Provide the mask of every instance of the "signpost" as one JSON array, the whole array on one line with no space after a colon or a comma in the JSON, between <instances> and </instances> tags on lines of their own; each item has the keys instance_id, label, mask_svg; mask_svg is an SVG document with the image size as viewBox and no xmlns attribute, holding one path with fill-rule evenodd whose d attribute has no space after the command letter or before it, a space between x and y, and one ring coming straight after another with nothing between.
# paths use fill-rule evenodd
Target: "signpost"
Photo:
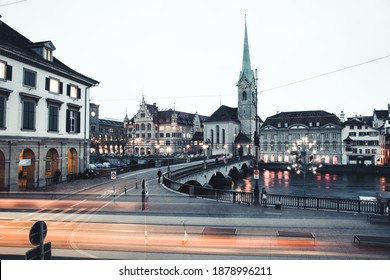
<instances>
[{"instance_id":1,"label":"signpost","mask_svg":"<svg viewBox=\"0 0 390 280\"><path fill-rule=\"evenodd\" d=\"M259 179L259 170L255 169L254 172L254 179Z\"/></svg>"},{"instance_id":2,"label":"signpost","mask_svg":"<svg viewBox=\"0 0 390 280\"><path fill-rule=\"evenodd\" d=\"M115 199L115 180L117 179L117 175L116 170L112 171L111 172L111 180L113 180L113 196Z\"/></svg>"},{"instance_id":3,"label":"signpost","mask_svg":"<svg viewBox=\"0 0 390 280\"><path fill-rule=\"evenodd\" d=\"M44 240L47 234L47 226L45 222L43 221L38 221L33 224L33 225L30 230L29 235L29 239L31 244L34 245L40 245L26 252L25 256L27 261L28 260L34 260L38 259L45 260L51 259L51 242L45 243L44 245Z\"/></svg>"}]
</instances>

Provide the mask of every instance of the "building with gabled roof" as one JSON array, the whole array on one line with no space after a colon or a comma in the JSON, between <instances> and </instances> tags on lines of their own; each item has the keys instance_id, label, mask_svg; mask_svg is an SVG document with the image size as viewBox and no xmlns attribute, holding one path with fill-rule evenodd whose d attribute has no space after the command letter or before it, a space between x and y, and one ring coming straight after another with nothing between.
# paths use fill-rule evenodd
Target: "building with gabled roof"
<instances>
[{"instance_id":1,"label":"building with gabled roof","mask_svg":"<svg viewBox=\"0 0 390 280\"><path fill-rule=\"evenodd\" d=\"M178 111L173 109L165 110L160 110L155 103L151 104L147 104L143 96L138 113L131 119L126 116L125 121L125 125L127 129L127 136L128 140L126 149L127 154L140 155L164 155L198 153L202 152L203 138L203 124L207 117L202 115Z\"/></svg>"},{"instance_id":2,"label":"building with gabled roof","mask_svg":"<svg viewBox=\"0 0 390 280\"><path fill-rule=\"evenodd\" d=\"M378 163L380 155L379 137L379 133L378 129L373 128L372 123L363 119L365 118L359 117L355 117L353 118L349 118L344 124L344 128L342 132L342 136L344 144L343 160L343 164L374 165Z\"/></svg>"},{"instance_id":3,"label":"building with gabled roof","mask_svg":"<svg viewBox=\"0 0 390 280\"><path fill-rule=\"evenodd\" d=\"M4 22L0 20L0 191L18 191L37 188L66 179L70 179L89 166L89 110L90 88L99 85L98 81L88 77L72 69L54 56L55 45L50 41L33 42L9 26Z\"/></svg>"}]
</instances>

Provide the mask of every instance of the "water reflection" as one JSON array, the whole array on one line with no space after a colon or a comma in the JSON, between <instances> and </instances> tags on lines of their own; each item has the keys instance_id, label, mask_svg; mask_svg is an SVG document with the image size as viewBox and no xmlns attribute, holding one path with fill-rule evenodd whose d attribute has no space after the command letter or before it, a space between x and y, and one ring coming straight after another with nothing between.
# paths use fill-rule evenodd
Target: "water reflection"
<instances>
[{"instance_id":1,"label":"water reflection","mask_svg":"<svg viewBox=\"0 0 390 280\"><path fill-rule=\"evenodd\" d=\"M292 195L302 195L306 192L306 196L327 197L335 197L349 199L357 199L361 196L375 196L382 193L385 196L390 196L390 177L356 174L307 174L306 179L306 186L304 191L303 176L290 171L272 171L266 170L260 174L259 183L259 188L265 187L269 193L275 194ZM232 188L238 191L253 191L255 182L252 176L237 181Z\"/></svg>"}]
</instances>

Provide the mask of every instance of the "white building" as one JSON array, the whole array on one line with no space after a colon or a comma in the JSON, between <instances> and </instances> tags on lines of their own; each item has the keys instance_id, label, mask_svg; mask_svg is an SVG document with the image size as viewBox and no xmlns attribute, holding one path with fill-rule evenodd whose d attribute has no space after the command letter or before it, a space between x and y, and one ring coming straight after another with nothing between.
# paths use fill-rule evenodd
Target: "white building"
<instances>
[{"instance_id":1,"label":"white building","mask_svg":"<svg viewBox=\"0 0 390 280\"><path fill-rule=\"evenodd\" d=\"M277 114L269 117L264 121L260 130L260 159L266 162L288 163L291 161L290 152L292 149L293 145L304 138L315 145L314 149L316 152L316 161L327 164L342 164L342 135L343 125L340 120L336 115L320 110L314 110L312 111L305 111L283 112Z\"/></svg>"},{"instance_id":2,"label":"white building","mask_svg":"<svg viewBox=\"0 0 390 280\"><path fill-rule=\"evenodd\" d=\"M50 41L34 43L0 20L0 191L13 191L37 188L67 178L71 178L89 165L89 110L90 88L96 86L98 82L71 69L53 56L55 49L54 44Z\"/></svg>"},{"instance_id":3,"label":"white building","mask_svg":"<svg viewBox=\"0 0 390 280\"><path fill-rule=\"evenodd\" d=\"M376 165L380 157L379 130L372 127L371 122L367 122L362 119L364 118L355 117L347 120L344 124L344 128L342 131L342 137L344 141L343 158L343 164L355 164Z\"/></svg>"}]
</instances>

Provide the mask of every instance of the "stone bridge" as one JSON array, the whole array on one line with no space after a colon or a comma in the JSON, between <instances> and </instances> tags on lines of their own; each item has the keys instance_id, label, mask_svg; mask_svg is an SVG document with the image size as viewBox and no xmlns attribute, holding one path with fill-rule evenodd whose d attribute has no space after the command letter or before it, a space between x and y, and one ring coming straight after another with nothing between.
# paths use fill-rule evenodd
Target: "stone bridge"
<instances>
[{"instance_id":1,"label":"stone bridge","mask_svg":"<svg viewBox=\"0 0 390 280\"><path fill-rule=\"evenodd\" d=\"M235 159L226 162L222 161L210 162L204 163L197 165L178 170L171 173L170 179L177 183L189 185L194 186L200 186L209 188L212 186L223 186L232 185L232 181L233 181L241 175L247 172L253 168L253 163L252 159L243 159L239 160Z\"/></svg>"}]
</instances>

